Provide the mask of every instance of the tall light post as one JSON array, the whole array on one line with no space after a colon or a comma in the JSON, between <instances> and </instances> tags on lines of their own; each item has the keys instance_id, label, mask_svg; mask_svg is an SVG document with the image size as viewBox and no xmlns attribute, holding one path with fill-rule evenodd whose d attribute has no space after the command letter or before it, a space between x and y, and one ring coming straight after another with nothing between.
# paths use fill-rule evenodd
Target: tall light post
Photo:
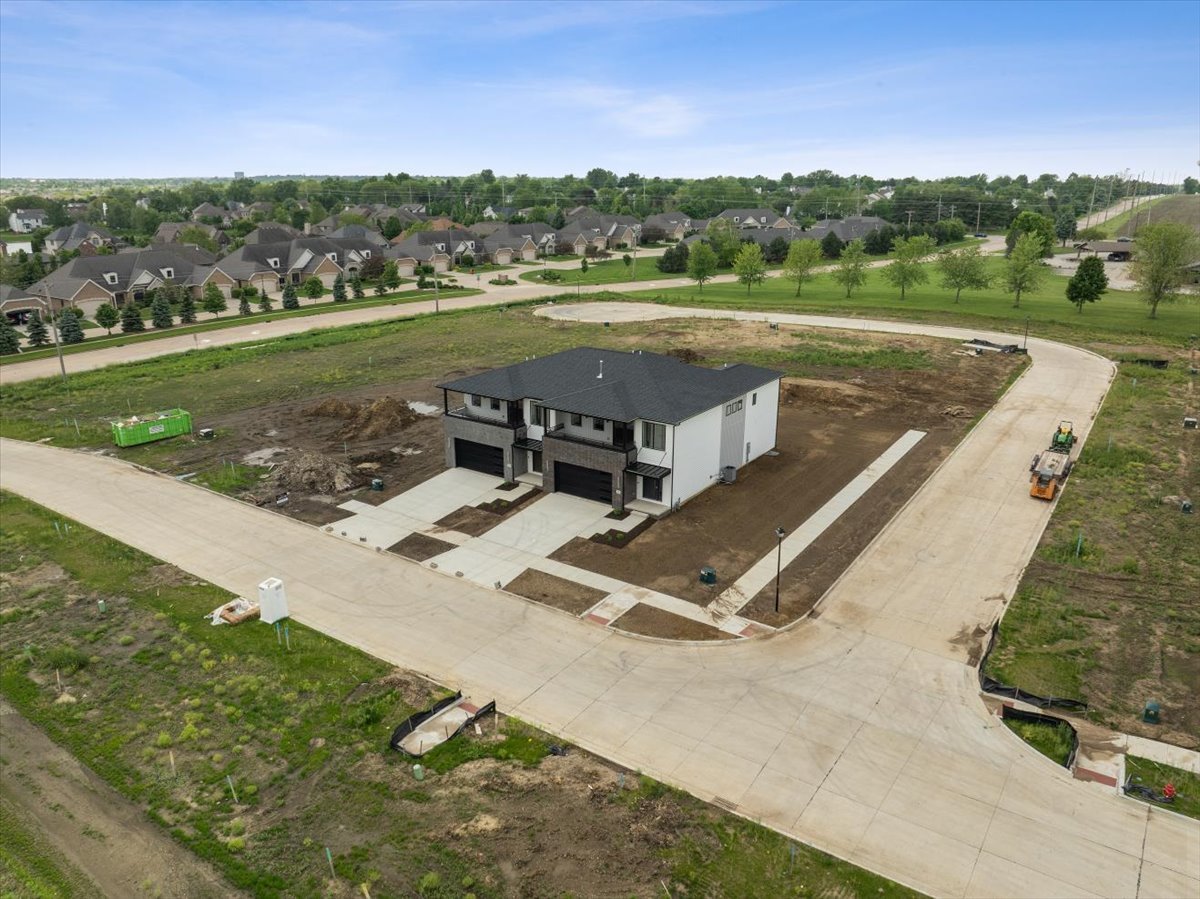
<instances>
[{"instance_id":1,"label":"tall light post","mask_svg":"<svg viewBox=\"0 0 1200 899\"><path fill-rule=\"evenodd\" d=\"M1025 318L1025 326L1023 342L1023 349L1027 349L1027 343L1029 327L1030 320L1030 316L1027 315Z\"/></svg>"},{"instance_id":2,"label":"tall light post","mask_svg":"<svg viewBox=\"0 0 1200 899\"><path fill-rule=\"evenodd\" d=\"M780 610L780 585L781 567L782 541L786 535L785 530L781 527L775 528L775 535L777 539L777 572L775 588L774 610L777 615Z\"/></svg>"}]
</instances>

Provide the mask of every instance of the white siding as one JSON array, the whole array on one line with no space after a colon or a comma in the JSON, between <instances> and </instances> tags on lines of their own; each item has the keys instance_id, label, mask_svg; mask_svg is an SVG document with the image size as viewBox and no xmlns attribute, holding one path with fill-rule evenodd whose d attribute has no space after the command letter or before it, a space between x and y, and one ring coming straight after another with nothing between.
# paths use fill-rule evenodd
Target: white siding
<instances>
[{"instance_id":1,"label":"white siding","mask_svg":"<svg viewBox=\"0 0 1200 899\"><path fill-rule=\"evenodd\" d=\"M571 424L571 413L558 411L552 413L554 425L562 425L562 430L565 434L589 441L608 443L612 443L612 421L602 420L604 426L603 430L597 430L593 428L593 417L583 414L581 424L577 426Z\"/></svg>"},{"instance_id":2,"label":"white siding","mask_svg":"<svg viewBox=\"0 0 1200 899\"><path fill-rule=\"evenodd\" d=\"M668 431L668 446L674 443L673 459L667 464L674 470L671 479L672 493L668 502L684 502L714 483L719 475L720 432L724 406L720 406L685 421Z\"/></svg>"},{"instance_id":3,"label":"white siding","mask_svg":"<svg viewBox=\"0 0 1200 899\"><path fill-rule=\"evenodd\" d=\"M480 405L477 406L473 404L471 395L467 394L463 397L469 414L474 417L503 422L507 421L507 401L500 401L500 410L492 410L491 401L488 397L480 397Z\"/></svg>"},{"instance_id":4,"label":"white siding","mask_svg":"<svg viewBox=\"0 0 1200 899\"><path fill-rule=\"evenodd\" d=\"M777 425L780 382L775 380L746 395L744 407L746 415L744 441L750 444L750 460L757 458L776 446L777 439ZM743 448L742 465L746 461ZM757 402L753 401L757 394Z\"/></svg>"}]
</instances>

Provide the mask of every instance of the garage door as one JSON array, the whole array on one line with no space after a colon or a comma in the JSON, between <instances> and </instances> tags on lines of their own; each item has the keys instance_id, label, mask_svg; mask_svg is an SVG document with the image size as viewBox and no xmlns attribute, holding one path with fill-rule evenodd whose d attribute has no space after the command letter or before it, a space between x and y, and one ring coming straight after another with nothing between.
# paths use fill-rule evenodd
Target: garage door
<instances>
[{"instance_id":1,"label":"garage door","mask_svg":"<svg viewBox=\"0 0 1200 899\"><path fill-rule=\"evenodd\" d=\"M504 466L503 449L463 439L455 438L455 458L456 466L502 477L504 476Z\"/></svg>"},{"instance_id":2,"label":"garage door","mask_svg":"<svg viewBox=\"0 0 1200 899\"><path fill-rule=\"evenodd\" d=\"M612 503L612 479L609 473L562 462L555 462L555 487L557 491L608 504Z\"/></svg>"}]
</instances>

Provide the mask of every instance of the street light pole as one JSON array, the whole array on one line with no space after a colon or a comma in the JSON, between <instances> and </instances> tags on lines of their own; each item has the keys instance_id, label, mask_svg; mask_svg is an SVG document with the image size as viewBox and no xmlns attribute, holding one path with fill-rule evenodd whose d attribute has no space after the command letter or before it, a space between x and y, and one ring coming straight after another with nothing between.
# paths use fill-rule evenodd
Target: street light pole
<instances>
[{"instance_id":1,"label":"street light pole","mask_svg":"<svg viewBox=\"0 0 1200 899\"><path fill-rule=\"evenodd\" d=\"M781 565L782 541L786 534L782 527L775 528L775 535L777 538L777 574L775 588L774 610L777 615L780 610L780 587Z\"/></svg>"},{"instance_id":2,"label":"street light pole","mask_svg":"<svg viewBox=\"0 0 1200 899\"><path fill-rule=\"evenodd\" d=\"M1023 342L1023 349L1027 349L1027 344L1028 334L1029 328L1030 316L1027 315L1025 319L1025 328Z\"/></svg>"}]
</instances>

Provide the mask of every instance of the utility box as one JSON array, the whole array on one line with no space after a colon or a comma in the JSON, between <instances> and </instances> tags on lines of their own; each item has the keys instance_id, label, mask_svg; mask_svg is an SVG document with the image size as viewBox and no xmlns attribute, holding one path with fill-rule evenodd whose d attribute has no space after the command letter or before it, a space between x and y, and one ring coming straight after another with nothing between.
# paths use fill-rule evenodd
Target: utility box
<instances>
[{"instance_id":1,"label":"utility box","mask_svg":"<svg viewBox=\"0 0 1200 899\"><path fill-rule=\"evenodd\" d=\"M171 409L143 417L134 416L111 423L113 442L119 447L129 447L191 433L192 429L192 421L189 413L181 409Z\"/></svg>"},{"instance_id":2,"label":"utility box","mask_svg":"<svg viewBox=\"0 0 1200 899\"><path fill-rule=\"evenodd\" d=\"M1143 722L1153 724L1160 724L1160 704L1155 701L1148 701L1145 705L1142 718Z\"/></svg>"},{"instance_id":3,"label":"utility box","mask_svg":"<svg viewBox=\"0 0 1200 899\"><path fill-rule=\"evenodd\" d=\"M714 585L716 582L716 572L714 568L707 566L700 568L699 582L708 585Z\"/></svg>"},{"instance_id":4,"label":"utility box","mask_svg":"<svg viewBox=\"0 0 1200 899\"><path fill-rule=\"evenodd\" d=\"M286 598L283 582L277 578L269 578L258 585L260 613L260 620L269 624L289 617L289 613Z\"/></svg>"},{"instance_id":5,"label":"utility box","mask_svg":"<svg viewBox=\"0 0 1200 899\"><path fill-rule=\"evenodd\" d=\"M728 465L721 468L721 482L728 484L733 484L736 480L737 474L737 470L735 466Z\"/></svg>"}]
</instances>

